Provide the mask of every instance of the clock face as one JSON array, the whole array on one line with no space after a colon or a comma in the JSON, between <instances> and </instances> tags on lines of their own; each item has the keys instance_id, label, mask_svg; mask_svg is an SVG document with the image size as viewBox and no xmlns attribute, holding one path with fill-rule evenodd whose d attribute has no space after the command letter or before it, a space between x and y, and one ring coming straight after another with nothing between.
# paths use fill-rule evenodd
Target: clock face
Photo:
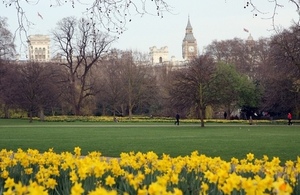
<instances>
[{"instance_id":1,"label":"clock face","mask_svg":"<svg viewBox=\"0 0 300 195\"><path fill-rule=\"evenodd\" d=\"M189 46L188 50L189 48L189 52L194 52L194 47L193 46Z\"/></svg>"}]
</instances>

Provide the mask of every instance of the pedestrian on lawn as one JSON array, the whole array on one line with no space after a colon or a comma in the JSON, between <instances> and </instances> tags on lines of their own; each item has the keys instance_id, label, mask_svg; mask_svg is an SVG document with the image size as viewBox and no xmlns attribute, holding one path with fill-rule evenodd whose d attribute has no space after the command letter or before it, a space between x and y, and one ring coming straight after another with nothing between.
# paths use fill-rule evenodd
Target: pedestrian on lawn
<instances>
[{"instance_id":1,"label":"pedestrian on lawn","mask_svg":"<svg viewBox=\"0 0 300 195\"><path fill-rule=\"evenodd\" d=\"M288 120L288 125L292 125L292 114L289 112L287 116Z\"/></svg>"},{"instance_id":2,"label":"pedestrian on lawn","mask_svg":"<svg viewBox=\"0 0 300 195\"><path fill-rule=\"evenodd\" d=\"M175 125L179 125L179 121L180 117L178 113L177 113L175 117L176 118Z\"/></svg>"}]
</instances>

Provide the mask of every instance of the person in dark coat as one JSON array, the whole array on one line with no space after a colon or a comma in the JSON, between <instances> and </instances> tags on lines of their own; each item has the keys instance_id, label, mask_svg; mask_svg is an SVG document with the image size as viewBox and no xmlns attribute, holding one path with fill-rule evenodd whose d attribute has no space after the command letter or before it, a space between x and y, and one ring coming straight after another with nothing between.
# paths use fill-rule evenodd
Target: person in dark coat
<instances>
[{"instance_id":1,"label":"person in dark coat","mask_svg":"<svg viewBox=\"0 0 300 195\"><path fill-rule=\"evenodd\" d=\"M224 119L227 119L227 112L225 110L224 115Z\"/></svg>"},{"instance_id":2,"label":"person in dark coat","mask_svg":"<svg viewBox=\"0 0 300 195\"><path fill-rule=\"evenodd\" d=\"M177 113L175 117L176 119L175 124L176 126L176 124L179 125L179 121L180 117L178 113Z\"/></svg>"}]
</instances>

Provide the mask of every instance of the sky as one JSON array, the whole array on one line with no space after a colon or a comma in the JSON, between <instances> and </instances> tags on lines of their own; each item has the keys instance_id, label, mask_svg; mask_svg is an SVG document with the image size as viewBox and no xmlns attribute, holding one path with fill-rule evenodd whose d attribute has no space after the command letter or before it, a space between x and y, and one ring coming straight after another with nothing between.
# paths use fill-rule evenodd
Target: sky
<instances>
[{"instance_id":1,"label":"sky","mask_svg":"<svg viewBox=\"0 0 300 195\"><path fill-rule=\"evenodd\" d=\"M245 7L247 0L165 0L171 7L171 11L163 13L163 18L156 16L155 8L149 6L147 10L154 15L145 15L141 16L133 14L131 17L132 21L126 25L127 29L117 40L111 47L124 50L135 50L148 53L150 47L155 46L159 48L167 46L169 50L169 57L175 56L176 59L182 60L182 41L185 35L185 29L189 18L193 28L193 32L198 44L198 51L202 52L205 47L215 40L226 40L236 38L247 39L250 34L256 40L262 37L269 37L275 32L271 30L272 28L272 20L267 18L272 17L274 5L268 0L252 0L262 13L254 12L251 7ZM23 6L29 20L33 23L28 30L28 35L41 34L47 34L51 35L51 31L55 28L58 21L65 17L72 16L80 17L85 8L77 3L74 10L69 4L58 7L50 7L50 2L56 0L31 0L29 5L23 1ZM283 6L276 10L275 25L282 27L287 28L292 25L292 20L299 18L296 11L296 6L287 0L277 0L277 2ZM14 33L18 27L17 12L13 6L7 8L1 1L0 6L0 16L8 19L9 30ZM21 39L26 40L17 34L15 43L17 47L17 51L23 59L27 51L21 44ZM244 32L245 28L250 32ZM141 0L131 0L135 2Z\"/></svg>"}]
</instances>

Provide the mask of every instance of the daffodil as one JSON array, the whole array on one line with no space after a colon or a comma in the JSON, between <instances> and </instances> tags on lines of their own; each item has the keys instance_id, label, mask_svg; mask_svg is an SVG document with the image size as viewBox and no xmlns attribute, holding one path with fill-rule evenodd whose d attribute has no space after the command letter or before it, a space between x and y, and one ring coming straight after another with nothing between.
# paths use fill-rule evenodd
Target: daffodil
<instances>
[{"instance_id":1,"label":"daffodil","mask_svg":"<svg viewBox=\"0 0 300 195\"><path fill-rule=\"evenodd\" d=\"M254 154L250 153L249 153L245 156L247 156L247 160L249 161L253 161L254 157Z\"/></svg>"},{"instance_id":2,"label":"daffodil","mask_svg":"<svg viewBox=\"0 0 300 195\"><path fill-rule=\"evenodd\" d=\"M75 182L71 189L71 195L82 195L83 192L84 194L84 189L82 188L82 184L80 183Z\"/></svg>"},{"instance_id":3,"label":"daffodil","mask_svg":"<svg viewBox=\"0 0 300 195\"><path fill-rule=\"evenodd\" d=\"M115 184L116 184L115 179L109 175L110 176L106 177L105 182L105 184L111 187Z\"/></svg>"},{"instance_id":4,"label":"daffodil","mask_svg":"<svg viewBox=\"0 0 300 195\"><path fill-rule=\"evenodd\" d=\"M47 179L46 183L46 187L52 189L54 189L57 184L56 180L52 178L48 178L50 179Z\"/></svg>"},{"instance_id":5,"label":"daffodil","mask_svg":"<svg viewBox=\"0 0 300 195\"><path fill-rule=\"evenodd\" d=\"M102 187L99 187L94 190L89 192L88 195L117 195L117 191L115 190L109 191Z\"/></svg>"},{"instance_id":6,"label":"daffodil","mask_svg":"<svg viewBox=\"0 0 300 195\"><path fill-rule=\"evenodd\" d=\"M16 185L15 183L14 189L15 187L15 191L17 195L22 195L26 193L27 191L27 187L22 184L20 180Z\"/></svg>"},{"instance_id":7,"label":"daffodil","mask_svg":"<svg viewBox=\"0 0 300 195\"><path fill-rule=\"evenodd\" d=\"M5 180L5 183L4 188L12 188L15 184L14 179L9 177Z\"/></svg>"},{"instance_id":8,"label":"daffodil","mask_svg":"<svg viewBox=\"0 0 300 195\"><path fill-rule=\"evenodd\" d=\"M77 156L81 156L81 148L79 147L75 147L74 150L75 155Z\"/></svg>"},{"instance_id":9,"label":"daffodil","mask_svg":"<svg viewBox=\"0 0 300 195\"><path fill-rule=\"evenodd\" d=\"M42 186L39 185L35 182L30 182L30 184L27 188L28 194L33 195L47 195L48 193L46 189Z\"/></svg>"}]
</instances>

